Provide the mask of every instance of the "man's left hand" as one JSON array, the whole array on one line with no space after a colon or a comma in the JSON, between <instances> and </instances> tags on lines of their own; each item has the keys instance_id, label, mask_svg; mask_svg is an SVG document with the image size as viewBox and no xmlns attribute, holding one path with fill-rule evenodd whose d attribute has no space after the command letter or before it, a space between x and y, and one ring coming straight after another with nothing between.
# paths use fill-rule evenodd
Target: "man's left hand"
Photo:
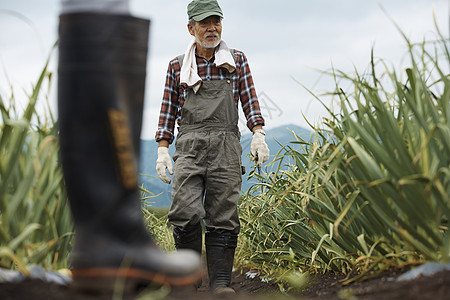
<instances>
[{"instance_id":1,"label":"man's left hand","mask_svg":"<svg viewBox=\"0 0 450 300\"><path fill-rule=\"evenodd\" d=\"M256 132L253 134L253 138L251 144L251 154L255 157L257 157L257 168L261 168L262 164L268 160L269 156L269 149L265 141L265 135L260 132Z\"/></svg>"}]
</instances>

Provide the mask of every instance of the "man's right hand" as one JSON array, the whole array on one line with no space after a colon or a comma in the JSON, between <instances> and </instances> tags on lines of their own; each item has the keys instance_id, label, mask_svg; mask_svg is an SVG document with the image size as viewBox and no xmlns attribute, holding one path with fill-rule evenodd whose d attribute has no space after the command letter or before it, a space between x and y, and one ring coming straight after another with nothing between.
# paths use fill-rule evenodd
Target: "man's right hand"
<instances>
[{"instance_id":1,"label":"man's right hand","mask_svg":"<svg viewBox=\"0 0 450 300\"><path fill-rule=\"evenodd\" d=\"M158 156L157 160L156 169L158 175L161 180L166 183L169 184L171 183L171 178L167 175L166 170L166 168L170 175L173 175L173 168L171 158L169 154L169 148L165 147L159 147L158 150Z\"/></svg>"}]
</instances>

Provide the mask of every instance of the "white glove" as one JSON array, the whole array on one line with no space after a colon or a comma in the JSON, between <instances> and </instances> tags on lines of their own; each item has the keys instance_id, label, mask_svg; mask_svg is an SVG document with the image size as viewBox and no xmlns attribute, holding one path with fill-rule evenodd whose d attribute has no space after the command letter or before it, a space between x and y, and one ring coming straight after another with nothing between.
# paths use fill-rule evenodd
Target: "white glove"
<instances>
[{"instance_id":1,"label":"white glove","mask_svg":"<svg viewBox=\"0 0 450 300\"><path fill-rule=\"evenodd\" d=\"M252 139L251 146L251 154L255 157L257 157L257 167L259 168L261 167L263 163L267 161L269 157L269 149L266 143L265 142L265 136L263 133L259 132L255 132Z\"/></svg>"},{"instance_id":2,"label":"white glove","mask_svg":"<svg viewBox=\"0 0 450 300\"><path fill-rule=\"evenodd\" d=\"M158 175L161 180L166 183L169 184L171 183L171 179L169 177L166 172L166 168L171 176L172 174L173 176L173 168L171 158L169 154L169 149L166 147L159 147L158 150L158 156L157 160L156 169Z\"/></svg>"}]
</instances>

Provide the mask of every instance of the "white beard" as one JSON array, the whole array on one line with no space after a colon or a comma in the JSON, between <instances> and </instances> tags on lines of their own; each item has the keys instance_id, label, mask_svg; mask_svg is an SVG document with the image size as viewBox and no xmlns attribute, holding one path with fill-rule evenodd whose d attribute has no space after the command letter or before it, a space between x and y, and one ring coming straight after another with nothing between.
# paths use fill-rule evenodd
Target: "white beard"
<instances>
[{"instance_id":1,"label":"white beard","mask_svg":"<svg viewBox=\"0 0 450 300\"><path fill-rule=\"evenodd\" d=\"M219 39L213 44L208 43L204 42L201 42L198 37L198 35L194 27L195 37L195 39L198 45L199 45L204 48L215 48L219 45L221 40ZM210 35L210 33L206 33L204 37L205 40L206 38L207 37L205 36ZM216 37L219 38L219 34L215 33Z\"/></svg>"}]
</instances>

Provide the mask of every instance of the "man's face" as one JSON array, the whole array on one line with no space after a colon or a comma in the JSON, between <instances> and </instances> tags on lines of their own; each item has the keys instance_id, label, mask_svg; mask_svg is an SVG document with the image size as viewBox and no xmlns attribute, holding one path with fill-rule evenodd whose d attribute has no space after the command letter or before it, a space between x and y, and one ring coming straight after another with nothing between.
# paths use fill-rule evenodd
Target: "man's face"
<instances>
[{"instance_id":1,"label":"man's face","mask_svg":"<svg viewBox=\"0 0 450 300\"><path fill-rule=\"evenodd\" d=\"M195 22L195 26L188 25L188 28L191 35L195 36L197 44L204 48L214 48L220 43L221 37L222 27L221 18L218 16L211 16L207 18L197 22Z\"/></svg>"}]
</instances>

